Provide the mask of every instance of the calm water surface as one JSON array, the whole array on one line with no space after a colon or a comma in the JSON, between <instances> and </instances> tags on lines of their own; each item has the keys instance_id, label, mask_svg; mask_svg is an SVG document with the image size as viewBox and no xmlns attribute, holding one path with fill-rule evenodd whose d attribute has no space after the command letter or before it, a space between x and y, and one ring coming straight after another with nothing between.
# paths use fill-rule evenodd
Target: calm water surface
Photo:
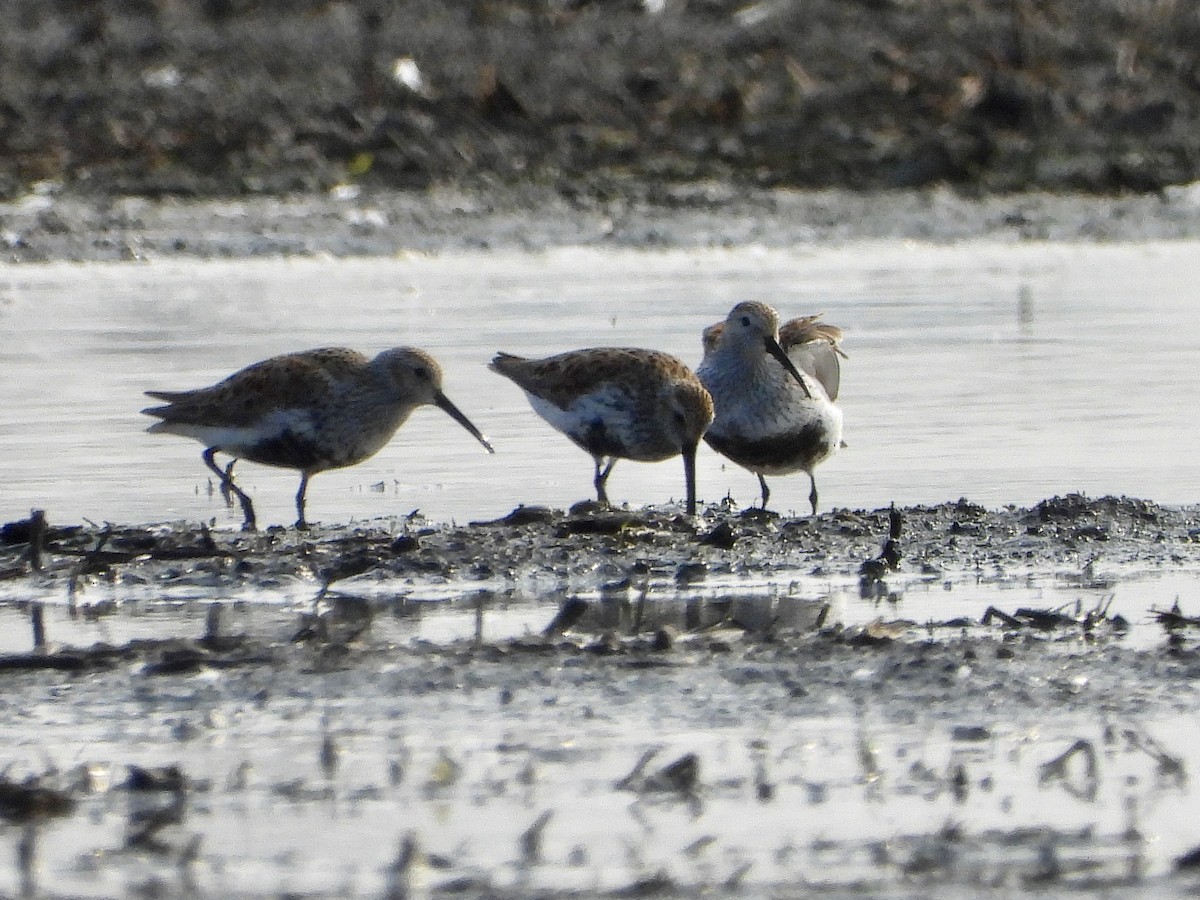
<instances>
[{"instance_id":1,"label":"calm water surface","mask_svg":"<svg viewBox=\"0 0 1200 900\"><path fill-rule=\"evenodd\" d=\"M52 522L208 520L236 529L241 519L211 494L196 442L144 434L143 390L201 387L268 355L325 345L427 347L443 362L448 394L495 442L491 457L439 410L420 410L375 459L313 480L308 516L335 523L420 510L438 522L494 517L522 502L563 506L591 494L591 461L533 415L520 391L484 367L496 349L533 355L598 344L654 346L697 362L700 331L740 299L766 299L787 316L821 311L846 330L843 399L849 448L818 472L824 507L868 507L969 498L994 507L1071 491L1131 494L1169 504L1196 502L1199 432L1190 382L1200 336L1198 244L960 246L948 248L892 243L806 251L619 252L584 250L359 261L186 262L0 267L0 522L44 507ZM125 794L97 788L80 813L38 830L36 860L43 888L85 897L191 889L191 876L212 896L299 893L379 897L401 837L408 831L454 864L429 884L484 871L499 887L607 891L660 872L686 883L804 884L881 885L883 896L914 896L893 861L936 859L938 828L967 823L957 871L1018 890L1049 848L1066 871L1056 897L1093 874L1178 897L1187 885L1163 880L1174 858L1197 844L1194 787L1156 771L1153 758L1119 736L1126 727L1163 743L1193 777L1200 764L1194 717L1166 715L1113 728L1104 712L1039 723L996 721L983 709L958 721L891 722L883 710L856 709L834 694L820 716L781 716L774 685L712 678L693 701L688 667L628 671L626 704L586 711L590 737L580 742L575 714L592 696L555 672L499 707L493 685L413 694L362 688L353 669L304 678L250 708L238 674L135 680L128 694L101 678L40 682L45 698L6 716L12 777L85 762L116 783L126 762L181 765L200 786L182 834L203 837L200 861L191 870L121 851L130 815ZM1163 640L1145 613L1178 597L1194 612L1194 574L1178 571L1087 590L1046 577L995 588L910 582L895 605L859 599L850 584L824 586L843 622L898 615L920 621L981 612L981 607L1109 602L1137 623L1128 641L1150 648ZM127 603L116 612L77 619L58 607L47 614L51 636L77 644L200 631L202 606ZM703 759L704 805L638 800L613 788L652 740L664 762L693 751ZM469 602L453 600L381 626L394 644L467 640L476 624ZM681 463L619 464L608 486L616 502L659 503L682 494ZM243 463L239 473L265 524L292 522L295 475ZM1100 777L1090 796L1041 778L1042 766L1082 738L1101 750ZM757 479L703 449L698 470L702 497L756 501ZM546 603L518 603L488 613L488 640L535 632L548 618ZM0 653L28 649L28 614L0 603ZM524 832L544 809L553 812L536 870L514 863ZM803 476L773 480L773 506L804 512L809 485ZM342 765L323 776L316 760L325 721L338 737ZM0 866L0 894L26 893L14 864ZM757 769L775 784L774 802L749 799ZM961 764L970 792L958 799L939 786ZM951 724L989 724L986 740L956 737ZM440 785L447 747L462 775ZM8 828L4 858L15 859L18 829ZM752 715L724 721L722 703ZM1068 668L1062 689L1085 690Z\"/></svg>"},{"instance_id":2,"label":"calm water surface","mask_svg":"<svg viewBox=\"0 0 1200 900\"><path fill-rule=\"evenodd\" d=\"M331 522L416 510L439 522L501 515L520 502L563 506L591 494L591 460L534 416L519 390L484 367L496 349L535 356L590 345L636 345L668 350L694 365L700 357L699 332L740 299L765 299L787 316L819 312L846 330L843 393L848 449L818 471L823 507L878 507L891 503L934 503L963 496L986 505L1023 504L1066 491L1131 494L1169 504L1196 501L1200 430L1189 385L1200 333L1197 243L1116 246L976 245L945 247L886 243L817 250L668 252L574 250L352 261L327 260L23 266L0 269L0 364L5 394L0 416L0 517L12 519L44 507L53 521L150 521L209 518L234 527L239 517L214 496L195 441L144 434L143 390L197 388L270 354L340 344L368 352L403 343L429 348L443 363L448 395L492 438L498 452L490 457L440 410L420 409L383 452L353 469L322 474L309 491L309 518ZM660 503L682 495L681 463L620 464L609 485L615 502ZM239 473L266 523L293 521L294 474L243 463ZM698 471L702 498L756 501L757 479L704 448ZM775 478L771 503L782 511L806 509L807 478Z\"/></svg>"}]
</instances>

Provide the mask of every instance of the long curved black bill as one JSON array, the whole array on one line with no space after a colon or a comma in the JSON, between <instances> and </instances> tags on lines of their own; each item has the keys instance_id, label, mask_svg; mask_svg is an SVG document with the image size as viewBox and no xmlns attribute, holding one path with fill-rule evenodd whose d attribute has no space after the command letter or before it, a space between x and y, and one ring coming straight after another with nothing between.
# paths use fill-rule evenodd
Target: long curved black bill
<instances>
[{"instance_id":1,"label":"long curved black bill","mask_svg":"<svg viewBox=\"0 0 1200 900\"><path fill-rule=\"evenodd\" d=\"M813 397L803 378L776 339L768 335L764 340L764 346L768 353L778 360L800 385L808 398Z\"/></svg>"},{"instance_id":2,"label":"long curved black bill","mask_svg":"<svg viewBox=\"0 0 1200 900\"><path fill-rule=\"evenodd\" d=\"M436 406L444 411L454 419L476 438L486 449L490 453L495 453L494 449L487 439L465 415L443 394L439 392L434 401Z\"/></svg>"}]
</instances>

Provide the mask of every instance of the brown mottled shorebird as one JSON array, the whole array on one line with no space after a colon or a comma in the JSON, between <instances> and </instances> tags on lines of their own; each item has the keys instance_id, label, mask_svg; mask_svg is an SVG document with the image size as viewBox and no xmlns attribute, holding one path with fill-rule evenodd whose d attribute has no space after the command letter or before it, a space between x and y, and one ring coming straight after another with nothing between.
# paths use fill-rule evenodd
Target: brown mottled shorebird
<instances>
[{"instance_id":1,"label":"brown mottled shorebird","mask_svg":"<svg viewBox=\"0 0 1200 900\"><path fill-rule=\"evenodd\" d=\"M842 447L842 411L835 405L840 385L841 329L818 321L819 315L793 319L780 328L776 311L762 302L737 303L724 322L709 326L703 333L704 357L696 372L712 396L717 414L704 439L718 452L758 475L764 509L771 494L764 477L803 471L810 476L812 513L817 513L818 495L812 470ZM791 378L769 358L779 357L778 347L802 375Z\"/></svg>"},{"instance_id":2,"label":"brown mottled shorebird","mask_svg":"<svg viewBox=\"0 0 1200 900\"><path fill-rule=\"evenodd\" d=\"M606 482L618 458L657 462L681 454L685 469L687 514L696 514L695 455L701 437L714 416L711 398L694 373L676 357L650 350L621 348L591 348L534 360L499 352L489 367L524 389L535 412L592 456L595 464L594 484L599 502L607 505Z\"/></svg>"},{"instance_id":3,"label":"brown mottled shorebird","mask_svg":"<svg viewBox=\"0 0 1200 900\"><path fill-rule=\"evenodd\" d=\"M305 528L305 498L309 478L322 471L354 465L379 452L418 405L435 405L455 419L492 453L488 440L442 392L442 369L428 353L414 348L391 348L372 358L350 349L327 348L276 356L247 367L210 387L180 392L148 391L147 395L168 403L141 411L162 420L147 429L150 433L168 433L193 438L206 445L202 460L221 480L222 488L237 495L244 515L244 529L253 531L256 521L251 498L232 482L232 462L222 471L213 458L217 452L265 465L298 470L302 476L296 497L297 527Z\"/></svg>"}]
</instances>

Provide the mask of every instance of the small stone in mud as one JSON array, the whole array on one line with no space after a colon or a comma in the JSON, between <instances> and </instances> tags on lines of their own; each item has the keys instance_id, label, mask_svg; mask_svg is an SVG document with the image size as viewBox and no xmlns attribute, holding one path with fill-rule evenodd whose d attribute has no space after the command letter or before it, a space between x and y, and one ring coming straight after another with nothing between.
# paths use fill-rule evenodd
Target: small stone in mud
<instances>
[{"instance_id":1,"label":"small stone in mud","mask_svg":"<svg viewBox=\"0 0 1200 900\"><path fill-rule=\"evenodd\" d=\"M695 753L687 753L647 777L645 773L650 762L658 753L658 749L652 749L643 753L630 773L615 784L618 790L629 790L640 793L651 792L661 792L687 794L693 794L699 783L699 759Z\"/></svg>"},{"instance_id":2,"label":"small stone in mud","mask_svg":"<svg viewBox=\"0 0 1200 900\"><path fill-rule=\"evenodd\" d=\"M1106 526L1100 525L1085 525L1073 530L1071 537L1077 540L1090 540L1105 541L1109 539L1109 532Z\"/></svg>"},{"instance_id":3,"label":"small stone in mud","mask_svg":"<svg viewBox=\"0 0 1200 900\"><path fill-rule=\"evenodd\" d=\"M772 522L777 520L781 517L777 512L759 507L749 507L740 514L741 519L749 522L758 523Z\"/></svg>"},{"instance_id":4,"label":"small stone in mud","mask_svg":"<svg viewBox=\"0 0 1200 900\"><path fill-rule=\"evenodd\" d=\"M612 632L607 632L595 640L585 646L585 651L594 654L604 656L615 654L621 650L621 644L619 639Z\"/></svg>"},{"instance_id":5,"label":"small stone in mud","mask_svg":"<svg viewBox=\"0 0 1200 900\"><path fill-rule=\"evenodd\" d=\"M73 810L76 802L67 792L42 785L39 779L33 778L23 782L16 782L0 776L0 820L12 823L28 822L67 814Z\"/></svg>"},{"instance_id":6,"label":"small stone in mud","mask_svg":"<svg viewBox=\"0 0 1200 900\"><path fill-rule=\"evenodd\" d=\"M598 515L576 516L572 507L573 512L572 517L557 528L557 536L562 537L575 534L611 535L618 534L627 529L643 523L642 519L631 513L614 513L607 515Z\"/></svg>"},{"instance_id":7,"label":"small stone in mud","mask_svg":"<svg viewBox=\"0 0 1200 900\"><path fill-rule=\"evenodd\" d=\"M723 521L699 539L701 544L728 550L734 547L738 537L728 522Z\"/></svg>"},{"instance_id":8,"label":"small stone in mud","mask_svg":"<svg viewBox=\"0 0 1200 900\"><path fill-rule=\"evenodd\" d=\"M554 519L558 514L550 508L542 506L530 506L520 505L504 517L485 524L515 526L546 523Z\"/></svg>"},{"instance_id":9,"label":"small stone in mud","mask_svg":"<svg viewBox=\"0 0 1200 900\"><path fill-rule=\"evenodd\" d=\"M682 564L676 569L675 582L682 584L690 583L696 581L702 580L708 575L708 569L707 565L701 562L688 562Z\"/></svg>"},{"instance_id":10,"label":"small stone in mud","mask_svg":"<svg viewBox=\"0 0 1200 900\"><path fill-rule=\"evenodd\" d=\"M171 765L149 768L131 764L128 767L129 776L123 786L128 790L149 792L160 791L180 792L186 788L186 778L180 768L175 765Z\"/></svg>"},{"instance_id":11,"label":"small stone in mud","mask_svg":"<svg viewBox=\"0 0 1200 900\"><path fill-rule=\"evenodd\" d=\"M686 794L694 792L698 786L699 778L699 759L695 753L687 753L647 778L641 790L655 792L672 792Z\"/></svg>"},{"instance_id":12,"label":"small stone in mud","mask_svg":"<svg viewBox=\"0 0 1200 900\"><path fill-rule=\"evenodd\" d=\"M990 740L991 734L990 730L983 726L955 726L952 730L951 736L954 741L975 742Z\"/></svg>"},{"instance_id":13,"label":"small stone in mud","mask_svg":"<svg viewBox=\"0 0 1200 900\"><path fill-rule=\"evenodd\" d=\"M419 542L417 538L407 534L403 534L394 539L389 546L389 551L394 554L406 553L415 550L419 548Z\"/></svg>"}]
</instances>

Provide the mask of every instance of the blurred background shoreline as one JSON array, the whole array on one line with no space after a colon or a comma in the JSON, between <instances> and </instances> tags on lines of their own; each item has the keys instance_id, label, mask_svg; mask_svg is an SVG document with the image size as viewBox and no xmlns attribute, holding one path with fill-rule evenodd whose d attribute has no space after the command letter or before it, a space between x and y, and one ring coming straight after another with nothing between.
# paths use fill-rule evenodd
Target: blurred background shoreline
<instances>
[{"instance_id":1,"label":"blurred background shoreline","mask_svg":"<svg viewBox=\"0 0 1200 900\"><path fill-rule=\"evenodd\" d=\"M18 198L40 183L91 196L204 197L319 194L341 187L412 190L451 186L472 191L531 184L586 206L673 185L713 182L751 188L886 190L947 186L971 196L1036 191L1105 195L1157 193L1200 177L1195 138L1200 121L1200 11L1191 3L1104 0L1082 5L1063 0L484 0L478 2L279 0L74 0L64 3L12 0L0 9L0 199Z\"/></svg>"}]
</instances>

